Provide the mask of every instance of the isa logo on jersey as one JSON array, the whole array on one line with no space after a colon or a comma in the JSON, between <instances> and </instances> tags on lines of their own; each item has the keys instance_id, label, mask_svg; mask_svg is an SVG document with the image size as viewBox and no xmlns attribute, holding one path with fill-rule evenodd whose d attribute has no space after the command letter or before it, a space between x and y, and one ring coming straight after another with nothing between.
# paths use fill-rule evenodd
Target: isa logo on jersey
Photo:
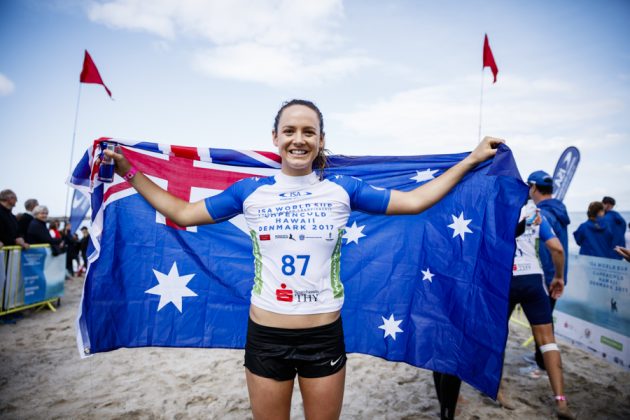
<instances>
[{"instance_id":1,"label":"isa logo on jersey","mask_svg":"<svg viewBox=\"0 0 630 420\"><path fill-rule=\"evenodd\" d=\"M295 191L291 192L287 192L279 194L279 197L284 200L289 199L304 197L312 195L312 193L307 191Z\"/></svg>"}]
</instances>

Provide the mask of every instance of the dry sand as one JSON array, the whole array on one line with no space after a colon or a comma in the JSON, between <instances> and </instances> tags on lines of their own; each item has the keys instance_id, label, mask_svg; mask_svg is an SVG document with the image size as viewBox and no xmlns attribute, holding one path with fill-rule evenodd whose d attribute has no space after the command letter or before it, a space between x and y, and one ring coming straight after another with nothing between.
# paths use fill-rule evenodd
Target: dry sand
<instances>
[{"instance_id":1,"label":"dry sand","mask_svg":"<svg viewBox=\"0 0 630 420\"><path fill-rule=\"evenodd\" d=\"M198 418L239 419L251 418L242 364L243 354L242 350L145 348L131 350L123 349L81 360L76 347L74 325L82 283L81 277L66 282L66 293L57 312L29 311L11 321L5 317L0 325L0 419L105 418ZM439 407L435 398L431 373L405 364L388 362L369 356L350 354L342 419L411 419L438 418ZM630 374L587 353L560 342L565 372L566 393L571 407L581 419L630 419ZM522 419L551 418L550 389L546 375L536 379L520 373L519 368L528 366L521 356L532 351L519 345L530 335L521 327L511 325L504 376L508 395L516 405L515 411L505 410L466 384L462 388L463 401L459 406L461 419ZM292 418L302 418L301 399L296 385L292 405Z\"/></svg>"}]
</instances>

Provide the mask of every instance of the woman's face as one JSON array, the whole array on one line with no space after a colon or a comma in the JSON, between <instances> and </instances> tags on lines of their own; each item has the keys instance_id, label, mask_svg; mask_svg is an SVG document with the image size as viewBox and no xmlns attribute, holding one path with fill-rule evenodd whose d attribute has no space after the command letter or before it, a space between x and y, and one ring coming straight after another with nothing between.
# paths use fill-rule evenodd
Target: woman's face
<instances>
[{"instance_id":1,"label":"woman's face","mask_svg":"<svg viewBox=\"0 0 630 420\"><path fill-rule=\"evenodd\" d=\"M36 216L35 214L35 218L41 221L46 221L48 217L48 211L44 211L46 210L39 212Z\"/></svg>"},{"instance_id":2,"label":"woman's face","mask_svg":"<svg viewBox=\"0 0 630 420\"><path fill-rule=\"evenodd\" d=\"M318 116L315 111L306 106L300 105L293 105L284 109L280 117L278 125L278 131L273 133L273 143L278 148L282 161L282 172L288 175L295 176L309 175L312 171L312 164L318 155L320 150L324 147L324 138L320 131L320 122Z\"/></svg>"}]
</instances>

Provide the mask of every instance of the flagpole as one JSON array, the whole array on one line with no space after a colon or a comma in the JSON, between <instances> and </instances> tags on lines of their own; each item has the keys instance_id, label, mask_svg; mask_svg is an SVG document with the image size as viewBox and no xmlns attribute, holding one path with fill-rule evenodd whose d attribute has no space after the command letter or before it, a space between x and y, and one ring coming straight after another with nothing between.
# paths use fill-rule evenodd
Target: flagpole
<instances>
[{"instance_id":1,"label":"flagpole","mask_svg":"<svg viewBox=\"0 0 630 420\"><path fill-rule=\"evenodd\" d=\"M70 178L72 175L72 170L73 156L75 145L77 126L78 120L79 108L81 93L81 87L82 83L80 81L79 86L78 95L77 99L74 124L72 140L69 163L69 173L68 177ZM65 206L64 215L67 219L66 222L69 221L68 206L70 187L68 184L66 190Z\"/></svg>"},{"instance_id":2,"label":"flagpole","mask_svg":"<svg viewBox=\"0 0 630 420\"><path fill-rule=\"evenodd\" d=\"M484 67L482 67L481 76L481 82L480 103L479 119L478 136L478 142L481 142L481 136L482 116L483 95L484 79Z\"/></svg>"}]
</instances>

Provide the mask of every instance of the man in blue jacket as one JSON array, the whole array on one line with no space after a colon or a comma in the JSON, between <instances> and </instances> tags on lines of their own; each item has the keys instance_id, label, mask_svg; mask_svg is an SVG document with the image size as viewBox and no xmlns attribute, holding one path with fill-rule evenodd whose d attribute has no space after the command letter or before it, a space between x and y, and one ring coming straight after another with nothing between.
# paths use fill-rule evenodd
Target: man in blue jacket
<instances>
[{"instance_id":1,"label":"man in blue jacket","mask_svg":"<svg viewBox=\"0 0 630 420\"><path fill-rule=\"evenodd\" d=\"M566 207L562 202L552 197L553 189L553 179L549 174L541 170L530 173L527 182L530 188L529 193L531 198L551 226L557 237L561 242L565 257L564 268L564 285L567 286L568 256L568 234L567 227L570 221ZM539 251L539 255L543 269L545 281L548 288L554 278L555 270L551 256L546 247L540 247ZM536 349L536 362L541 369L545 369L542 355L538 349ZM555 306L556 300L550 296L551 309L553 313Z\"/></svg>"},{"instance_id":2,"label":"man in blue jacket","mask_svg":"<svg viewBox=\"0 0 630 420\"><path fill-rule=\"evenodd\" d=\"M603 218L607 225L613 236L613 246L615 247L619 246L625 249L626 245L625 235L627 223L619 213L613 210L616 203L615 199L606 195L602 200L604 206L605 214ZM621 256L613 256L616 258L621 259Z\"/></svg>"}]
</instances>

